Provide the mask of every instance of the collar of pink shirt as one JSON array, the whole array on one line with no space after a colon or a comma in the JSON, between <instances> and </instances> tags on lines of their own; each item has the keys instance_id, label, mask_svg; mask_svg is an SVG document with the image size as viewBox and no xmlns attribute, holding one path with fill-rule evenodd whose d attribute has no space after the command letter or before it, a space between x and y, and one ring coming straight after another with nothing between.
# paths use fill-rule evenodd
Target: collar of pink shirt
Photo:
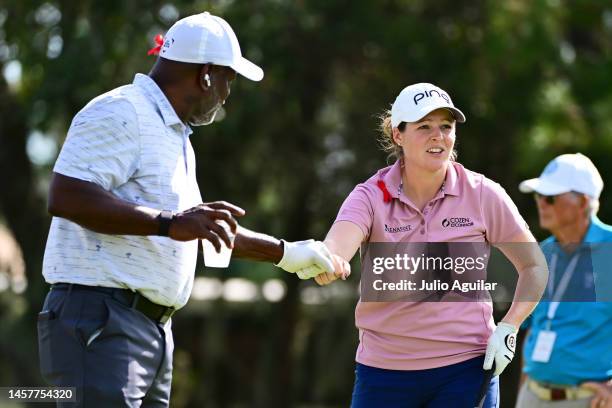
<instances>
[{"instance_id":1,"label":"collar of pink shirt","mask_svg":"<svg viewBox=\"0 0 612 408\"><path fill-rule=\"evenodd\" d=\"M402 183L402 177L401 175L402 169L400 160L397 160L393 165L380 171L380 177L384 182L386 187L393 198L396 198L407 205L414 206L405 195L401 193L400 187ZM461 192L460 184L458 180L457 170L455 168L456 162L450 161L448 166L444 183L442 188L434 200L442 197L446 195L460 196Z\"/></svg>"}]
</instances>

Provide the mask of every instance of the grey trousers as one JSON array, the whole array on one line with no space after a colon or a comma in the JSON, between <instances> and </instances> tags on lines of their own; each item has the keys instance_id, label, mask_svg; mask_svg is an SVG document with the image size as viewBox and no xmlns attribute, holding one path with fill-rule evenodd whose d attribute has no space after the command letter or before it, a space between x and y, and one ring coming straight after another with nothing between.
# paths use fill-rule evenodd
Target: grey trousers
<instances>
[{"instance_id":1,"label":"grey trousers","mask_svg":"<svg viewBox=\"0 0 612 408\"><path fill-rule=\"evenodd\" d=\"M527 387L527 382L524 382L521 388L517 399L516 408L589 408L590 404L591 398L575 400L551 401L542 400Z\"/></svg>"},{"instance_id":2,"label":"grey trousers","mask_svg":"<svg viewBox=\"0 0 612 408\"><path fill-rule=\"evenodd\" d=\"M120 303L108 294L86 290L75 289L70 291L53 289L48 294L38 318L38 336L40 367L43 378L52 386L76 387L77 403L58 403L57 407L83 407L87 408L130 407L168 407L171 387L173 342L170 321L164 325L158 324L138 311Z\"/></svg>"}]
</instances>

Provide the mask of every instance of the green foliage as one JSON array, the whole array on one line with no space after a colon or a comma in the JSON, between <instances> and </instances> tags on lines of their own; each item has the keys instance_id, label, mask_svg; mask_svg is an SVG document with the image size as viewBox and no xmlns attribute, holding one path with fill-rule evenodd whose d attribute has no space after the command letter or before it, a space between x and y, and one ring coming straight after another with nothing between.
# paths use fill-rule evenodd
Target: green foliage
<instances>
[{"instance_id":1,"label":"green foliage","mask_svg":"<svg viewBox=\"0 0 612 408\"><path fill-rule=\"evenodd\" d=\"M23 69L20 84L8 86L0 76L0 172L4 189L0 199L0 210L25 251L30 283L27 312L22 317L21 332L33 338L33 316L45 294L39 270L48 222L44 208L46 182L52 164L31 164L25 153L28 136L36 129L52 137L60 146L72 116L93 97L116 86L130 82L135 72L147 72L154 58L145 56L155 34L165 31L177 17L208 9L225 17L237 32L244 54L264 67L265 77L261 84L238 78L227 103L224 119L212 126L195 129L192 140L198 159L198 177L205 201L223 199L247 208L244 226L289 239L323 238L347 192L387 162L376 144L378 115L388 108L404 85L421 81L433 82L448 90L469 119L458 128L459 162L500 182L514 199L540 238L533 202L515 188L520 180L538 175L548 161L560 153L580 151L592 157L607 182L611 173L612 127L612 5L611 1L515 0L502 1L338 0L175 1L55 1L11 0L0 5L0 69L18 62ZM308 378L334 372L350 378L355 333L350 314L306 313L299 304L297 280L269 266L237 263L229 274L256 278L283 277L289 296L278 305L262 305L258 311L236 311L223 304L214 304L210 312L177 317L177 406L200 405L220 406L242 401L257 406L287 406L301 402L345 406L351 381L339 388L328 386L332 379L307 388ZM604 220L612 220L612 201L605 189L600 212ZM240 393L223 381L213 380L217 368L226 365L221 378L245 386ZM253 353L247 362L231 354L242 347ZM0 367L15 371L13 364L3 358ZM4 325L0 338L12 338ZM242 337L254 343L236 345ZM28 372L35 371L35 360L31 360ZM304 364L311 377L299 372Z\"/></svg>"}]
</instances>

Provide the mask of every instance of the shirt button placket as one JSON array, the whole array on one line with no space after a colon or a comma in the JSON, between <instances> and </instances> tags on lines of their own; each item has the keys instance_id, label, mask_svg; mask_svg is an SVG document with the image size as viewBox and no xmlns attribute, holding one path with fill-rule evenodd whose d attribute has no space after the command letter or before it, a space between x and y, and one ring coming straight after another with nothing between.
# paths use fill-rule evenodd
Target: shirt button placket
<instances>
[{"instance_id":1,"label":"shirt button placket","mask_svg":"<svg viewBox=\"0 0 612 408\"><path fill-rule=\"evenodd\" d=\"M421 221L421 226L420 233L421 235L425 235L426 231L426 216L428 215L433 204L431 202L427 204L427 205L423 210L423 217Z\"/></svg>"}]
</instances>

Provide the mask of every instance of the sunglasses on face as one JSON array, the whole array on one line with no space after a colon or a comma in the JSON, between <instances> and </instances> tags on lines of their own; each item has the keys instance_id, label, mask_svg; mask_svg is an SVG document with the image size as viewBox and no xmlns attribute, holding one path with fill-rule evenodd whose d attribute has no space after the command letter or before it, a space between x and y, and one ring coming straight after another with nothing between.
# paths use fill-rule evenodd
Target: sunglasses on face
<instances>
[{"instance_id":1,"label":"sunglasses on face","mask_svg":"<svg viewBox=\"0 0 612 408\"><path fill-rule=\"evenodd\" d=\"M542 199L541 200L545 201L546 204L550 205L554 205L555 201L555 200L558 195L543 195L538 193L534 193L534 196L536 200Z\"/></svg>"},{"instance_id":2,"label":"sunglasses on face","mask_svg":"<svg viewBox=\"0 0 612 408\"><path fill-rule=\"evenodd\" d=\"M547 204L550 205L554 205L557 198L558 197L565 193L560 194L556 195L543 195L538 193L534 193L536 200L541 199ZM578 192L570 191L575 195L581 195L581 193L576 193Z\"/></svg>"}]
</instances>

